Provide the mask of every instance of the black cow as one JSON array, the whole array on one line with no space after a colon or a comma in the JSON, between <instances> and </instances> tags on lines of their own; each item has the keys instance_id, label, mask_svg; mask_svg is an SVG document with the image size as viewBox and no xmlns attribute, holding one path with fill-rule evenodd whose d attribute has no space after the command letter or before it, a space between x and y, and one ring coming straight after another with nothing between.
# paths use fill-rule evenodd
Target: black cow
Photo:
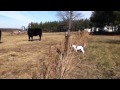
<instances>
[{"instance_id":1,"label":"black cow","mask_svg":"<svg viewBox=\"0 0 120 90\"><path fill-rule=\"evenodd\" d=\"M39 40L41 40L42 33L42 29L36 29L38 28L30 29L29 27L28 31L28 35L29 39L29 42L31 37L33 42L33 36L35 36L39 35Z\"/></svg>"},{"instance_id":2,"label":"black cow","mask_svg":"<svg viewBox=\"0 0 120 90\"><path fill-rule=\"evenodd\" d=\"M0 31L0 43L1 41L1 29Z\"/></svg>"}]
</instances>

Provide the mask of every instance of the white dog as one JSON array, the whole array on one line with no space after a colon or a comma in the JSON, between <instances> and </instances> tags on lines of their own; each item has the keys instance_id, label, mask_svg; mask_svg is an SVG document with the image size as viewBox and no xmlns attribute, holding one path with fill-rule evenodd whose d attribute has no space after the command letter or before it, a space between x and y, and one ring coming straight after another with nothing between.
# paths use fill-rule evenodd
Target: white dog
<instances>
[{"instance_id":1,"label":"white dog","mask_svg":"<svg viewBox=\"0 0 120 90\"><path fill-rule=\"evenodd\" d=\"M85 52L84 47L87 45L83 44L85 45L83 46L72 45L72 46L76 52L79 50L81 50L84 55Z\"/></svg>"}]
</instances>

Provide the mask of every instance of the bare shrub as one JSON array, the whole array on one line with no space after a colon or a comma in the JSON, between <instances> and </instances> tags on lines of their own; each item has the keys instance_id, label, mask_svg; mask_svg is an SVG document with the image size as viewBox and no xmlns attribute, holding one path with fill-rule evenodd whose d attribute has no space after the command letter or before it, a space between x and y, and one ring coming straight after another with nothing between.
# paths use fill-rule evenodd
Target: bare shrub
<instances>
[{"instance_id":1,"label":"bare shrub","mask_svg":"<svg viewBox=\"0 0 120 90\"><path fill-rule=\"evenodd\" d=\"M82 32L78 31L74 37L73 36L72 43L78 45L82 45L86 44L87 45L89 41L90 37L89 33L85 31L80 31Z\"/></svg>"},{"instance_id":2,"label":"bare shrub","mask_svg":"<svg viewBox=\"0 0 120 90\"><path fill-rule=\"evenodd\" d=\"M72 77L72 73L75 69L79 63L78 60L75 60L75 52L73 52L71 46L70 48L71 42L75 42L75 40L78 40L76 41L78 44L82 43L86 43L89 37L88 33L84 32L80 33L77 34L75 39L70 40L70 42L68 46L67 54L66 55L65 50L66 46L65 48L66 43L65 45L65 39L64 41L59 43L58 45L54 46L52 46L52 43L49 47L48 58L46 58L46 61L44 61L40 62L40 67L38 68L42 69L40 71L40 77L44 79L67 79L72 78L71 75Z\"/></svg>"}]
</instances>

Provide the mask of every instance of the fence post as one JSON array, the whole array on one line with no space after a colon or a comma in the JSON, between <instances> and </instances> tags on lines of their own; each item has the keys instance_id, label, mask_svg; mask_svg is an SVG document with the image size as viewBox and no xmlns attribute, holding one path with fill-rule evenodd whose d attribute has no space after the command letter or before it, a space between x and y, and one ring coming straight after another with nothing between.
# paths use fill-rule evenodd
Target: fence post
<instances>
[{"instance_id":1,"label":"fence post","mask_svg":"<svg viewBox=\"0 0 120 90\"><path fill-rule=\"evenodd\" d=\"M69 32L65 32L65 49L64 50L65 54L67 54L69 46L69 41L70 33Z\"/></svg>"}]
</instances>

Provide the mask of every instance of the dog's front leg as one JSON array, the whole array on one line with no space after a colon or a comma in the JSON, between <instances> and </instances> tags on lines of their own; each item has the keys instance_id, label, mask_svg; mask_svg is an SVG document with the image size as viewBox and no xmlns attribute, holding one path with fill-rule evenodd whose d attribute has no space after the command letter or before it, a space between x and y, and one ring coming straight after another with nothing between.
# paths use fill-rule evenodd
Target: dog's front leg
<instances>
[{"instance_id":1,"label":"dog's front leg","mask_svg":"<svg viewBox=\"0 0 120 90\"><path fill-rule=\"evenodd\" d=\"M77 48L76 51L77 53Z\"/></svg>"}]
</instances>

